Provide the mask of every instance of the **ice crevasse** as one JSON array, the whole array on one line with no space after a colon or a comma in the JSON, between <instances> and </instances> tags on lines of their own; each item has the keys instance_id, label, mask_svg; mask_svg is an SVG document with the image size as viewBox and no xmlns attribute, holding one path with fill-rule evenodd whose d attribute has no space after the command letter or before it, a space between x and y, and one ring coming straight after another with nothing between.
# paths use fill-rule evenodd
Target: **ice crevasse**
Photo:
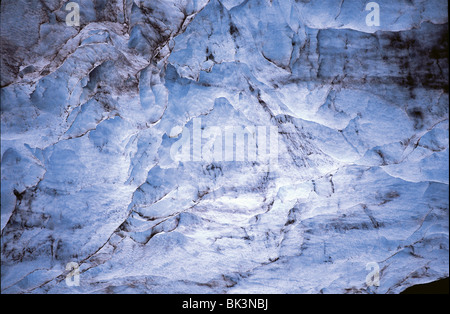
<instances>
[{"instance_id":1,"label":"ice crevasse","mask_svg":"<svg viewBox=\"0 0 450 314\"><path fill-rule=\"evenodd\" d=\"M358 0L173 0L73 1L79 10L79 25L67 24L67 1L53 0L1 1L1 293L398 293L411 286L448 277L449 262L448 21L447 0L374 1L379 7L379 24L371 25L366 1ZM70 262L79 266L80 285L67 285ZM276 163L259 158L263 148L276 148ZM188 158L176 160L172 148L183 141ZM368 265L376 265L380 281L373 285Z\"/></svg>"}]
</instances>

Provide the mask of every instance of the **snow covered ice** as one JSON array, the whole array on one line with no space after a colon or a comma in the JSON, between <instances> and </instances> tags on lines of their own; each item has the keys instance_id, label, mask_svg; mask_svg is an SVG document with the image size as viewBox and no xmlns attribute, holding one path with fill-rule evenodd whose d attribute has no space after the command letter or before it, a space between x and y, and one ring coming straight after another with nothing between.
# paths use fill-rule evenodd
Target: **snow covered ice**
<instances>
[{"instance_id":1,"label":"snow covered ice","mask_svg":"<svg viewBox=\"0 0 450 314\"><path fill-rule=\"evenodd\" d=\"M1 1L1 293L398 293L413 285L449 277L449 233L448 4L445 0L375 1L379 6L379 27L368 22L367 1L317 0L74 0L79 10L79 26L66 23L68 1L55 0ZM68 285L69 265L79 265L79 285ZM370 265L379 265L379 282L369 281ZM191 158L173 160L175 144ZM277 163L258 158L265 154L276 152ZM240 143L238 134L226 131L247 130ZM255 131L267 128L267 138ZM269 137L269 130L277 130L276 136Z\"/></svg>"}]
</instances>

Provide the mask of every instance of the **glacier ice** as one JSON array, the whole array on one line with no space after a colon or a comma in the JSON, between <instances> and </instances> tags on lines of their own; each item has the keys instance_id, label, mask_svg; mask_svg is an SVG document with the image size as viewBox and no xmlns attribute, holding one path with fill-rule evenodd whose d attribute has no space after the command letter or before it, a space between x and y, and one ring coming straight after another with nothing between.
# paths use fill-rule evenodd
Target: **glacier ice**
<instances>
[{"instance_id":1,"label":"glacier ice","mask_svg":"<svg viewBox=\"0 0 450 314\"><path fill-rule=\"evenodd\" d=\"M59 0L1 1L1 293L398 293L411 286L448 277L449 256L448 27L447 0L377 1L380 8L380 26L366 24L366 1L306 0L79 0L80 26L66 26L66 1ZM231 160L173 160L170 151L188 129L194 158L197 144L204 145L209 140L194 133L196 120L202 131L223 131L230 127L275 127L278 131L277 164L249 158L239 162L233 154L237 143L223 140L224 151L231 152ZM366 280L369 262L380 266L379 286L369 286ZM79 265L80 286L67 285L68 263ZM246 155L253 142L246 136Z\"/></svg>"}]
</instances>

